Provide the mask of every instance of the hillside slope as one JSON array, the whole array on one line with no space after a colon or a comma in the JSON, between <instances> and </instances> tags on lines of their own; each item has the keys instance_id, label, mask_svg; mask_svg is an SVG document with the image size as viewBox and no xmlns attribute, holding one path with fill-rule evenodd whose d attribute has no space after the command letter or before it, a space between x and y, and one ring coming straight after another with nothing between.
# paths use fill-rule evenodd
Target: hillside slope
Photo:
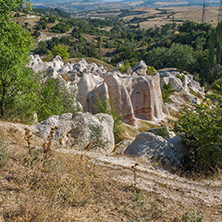
<instances>
[{"instance_id":1,"label":"hillside slope","mask_svg":"<svg viewBox=\"0 0 222 222\"><path fill-rule=\"evenodd\" d=\"M33 136L31 143L31 147L35 147L38 152L38 158L30 166L30 157L34 157L34 153L29 156L26 142L23 138L25 125L5 122L0 122L1 130L0 136L1 150L6 150L1 157L0 198L1 205L0 210L2 216L1 221L96 221L163 221L167 222L184 221L192 221L191 218L200 218L204 213L206 221L220 222L222 215L221 200L222 202L221 184L221 180L211 179L206 180L200 179L195 181L177 176L166 171L156 166L142 162L138 160L113 155L107 156L97 153L84 151L78 152L72 149L64 149L57 147L52 151L53 155L44 168L40 161L42 153L41 143L43 145L43 140L37 136ZM132 167L138 162L135 179Z\"/></svg>"}]
</instances>

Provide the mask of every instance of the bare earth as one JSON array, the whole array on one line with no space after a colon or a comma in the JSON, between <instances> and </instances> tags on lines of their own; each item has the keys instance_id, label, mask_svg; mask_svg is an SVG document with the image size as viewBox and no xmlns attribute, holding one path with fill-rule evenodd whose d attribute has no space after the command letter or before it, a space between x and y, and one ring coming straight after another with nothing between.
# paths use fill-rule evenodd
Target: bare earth
<instances>
[{"instance_id":1,"label":"bare earth","mask_svg":"<svg viewBox=\"0 0 222 222\"><path fill-rule=\"evenodd\" d=\"M195 180L180 177L148 162L116 155L115 154L103 155L99 153L88 151L80 151L68 148L56 147L53 149L58 155L67 159L71 159L75 162L69 162L68 167L76 166L79 172L84 168L84 172L88 172L84 177L92 174L95 175L90 189L94 189L94 196L92 200L83 207L70 207L63 209L66 216L64 220L49 219L56 213L53 210L61 209L54 202L47 212L43 214L45 221L76 221L80 222L91 221L101 221L105 222L112 221L129 221L141 212L146 215L150 210L144 207L148 207L148 204L157 203L161 210L160 216L156 213L149 217L148 221L161 221L170 222L181 221L182 215L189 210L193 210L198 215L205 214L206 221L221 222L222 214L222 185L221 178L211 179L204 179ZM20 203L25 198L27 203L32 200L38 207L38 201L42 202L41 198L37 200L28 197L36 190L30 190L30 185L27 185L26 189L13 189L14 184L23 181L22 176L17 175L23 167L18 165L17 172L14 171L16 162L24 155L26 143L23 138L25 125L21 124L14 124L0 121L0 139L5 141L13 152L12 158L9 162L8 168L0 168L0 196L8 198L6 203L4 198L0 198L1 205L0 210L5 217L17 207L13 205L14 199L19 199ZM42 139L35 136L31 142L41 149ZM136 187L131 186L134 184L134 176L132 167L135 163L139 164L136 171ZM141 200L135 199L135 192L145 198ZM26 181L24 176L24 183L19 186L23 187ZM77 180L82 180L80 175ZM48 179L47 184L52 182ZM35 219L34 221L44 221ZM64 172L61 179L65 176Z\"/></svg>"}]
</instances>

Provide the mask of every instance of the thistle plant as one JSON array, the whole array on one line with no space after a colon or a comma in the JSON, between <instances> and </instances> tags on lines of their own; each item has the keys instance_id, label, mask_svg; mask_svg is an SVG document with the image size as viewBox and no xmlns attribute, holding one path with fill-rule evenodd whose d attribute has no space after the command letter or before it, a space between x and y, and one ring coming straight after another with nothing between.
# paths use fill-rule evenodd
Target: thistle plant
<instances>
[{"instance_id":1,"label":"thistle plant","mask_svg":"<svg viewBox=\"0 0 222 222\"><path fill-rule=\"evenodd\" d=\"M58 130L58 127L51 127L50 134L48 137L48 141L44 141L43 146L43 167L45 167L45 165L48 161L52 155L52 141L53 143L54 134L55 130Z\"/></svg>"},{"instance_id":2,"label":"thistle plant","mask_svg":"<svg viewBox=\"0 0 222 222\"><path fill-rule=\"evenodd\" d=\"M134 179L134 184L131 186L136 187L137 183L136 181L137 177L137 171L136 173L137 168L136 167L140 165L138 163L134 163L136 164L131 167L133 169Z\"/></svg>"}]
</instances>

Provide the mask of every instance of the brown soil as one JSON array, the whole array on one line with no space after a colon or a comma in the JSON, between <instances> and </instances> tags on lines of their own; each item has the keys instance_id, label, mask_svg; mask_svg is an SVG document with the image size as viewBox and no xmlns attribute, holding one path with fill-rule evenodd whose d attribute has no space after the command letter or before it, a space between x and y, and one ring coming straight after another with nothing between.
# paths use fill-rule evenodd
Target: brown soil
<instances>
[{"instance_id":1,"label":"brown soil","mask_svg":"<svg viewBox=\"0 0 222 222\"><path fill-rule=\"evenodd\" d=\"M6 158L1 158L0 177L0 214L1 216L0 221L38 221L100 221L104 222L129 221L163 221L167 222L186 221L181 219L185 213L194 212L196 219L205 213L205 221L220 222L222 215L222 184L218 176L217 178L193 180L178 176L151 164L137 159L132 159L113 155L105 156L101 154L93 152L78 151L71 149L57 148L52 150L52 156L47 161L44 167L41 161L44 157L41 145L44 141L40 138L36 137L32 139L31 144L38 152L38 156L35 160L31 161L35 153L28 154L27 144L23 138L24 132L20 131L26 126L1 122L0 123L1 128L0 139L1 154ZM135 163L139 163L134 174L132 167ZM5 148L9 154L4 155Z\"/></svg>"}]
</instances>

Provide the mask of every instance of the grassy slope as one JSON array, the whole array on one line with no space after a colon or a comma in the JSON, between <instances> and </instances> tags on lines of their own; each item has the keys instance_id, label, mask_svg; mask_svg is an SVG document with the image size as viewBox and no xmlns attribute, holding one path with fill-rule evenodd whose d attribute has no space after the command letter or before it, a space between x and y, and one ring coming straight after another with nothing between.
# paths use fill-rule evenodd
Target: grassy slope
<instances>
[{"instance_id":1,"label":"grassy slope","mask_svg":"<svg viewBox=\"0 0 222 222\"><path fill-rule=\"evenodd\" d=\"M9 222L14 221L85 221L105 222L132 221L147 221L170 222L181 221L183 214L191 209L199 214L204 212L209 221L219 221L220 216L219 209L208 206L206 203L199 201L192 201L196 204L188 204L182 199L178 201L174 201L169 197L161 195L161 189L167 189L160 179L155 183L158 184L157 192L148 191L133 187L134 181L127 183L119 178L129 177L133 179L133 169L127 168L111 167L104 162L104 164L97 162L88 156L67 153L67 154L52 152L53 154L44 168L40 161L44 156L40 145L43 141L40 139L36 140L32 140L32 146L41 148L36 150L39 152L38 158L30 166L30 158L35 156L28 154L26 143L19 132L12 128L8 130L0 129L0 136L1 159L0 164L0 216L0 220ZM183 194L178 191L178 196Z\"/></svg>"}]
</instances>

